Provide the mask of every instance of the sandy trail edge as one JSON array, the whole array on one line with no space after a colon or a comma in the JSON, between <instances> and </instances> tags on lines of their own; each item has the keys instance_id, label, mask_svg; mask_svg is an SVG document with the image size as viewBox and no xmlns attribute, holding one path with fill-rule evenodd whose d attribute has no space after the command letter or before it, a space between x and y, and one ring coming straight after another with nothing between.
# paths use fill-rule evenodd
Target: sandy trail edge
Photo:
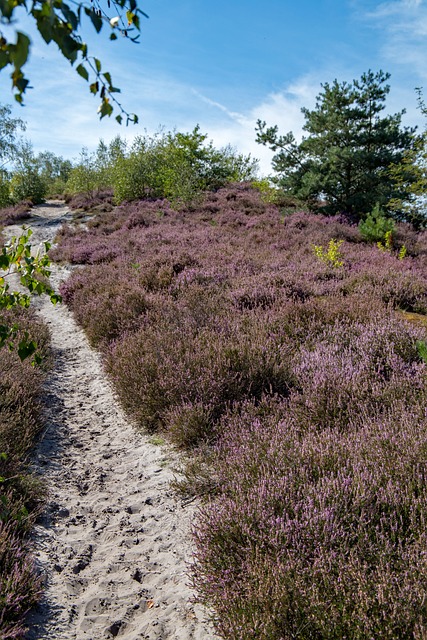
<instances>
[{"instance_id":1,"label":"sandy trail edge","mask_svg":"<svg viewBox=\"0 0 427 640\"><path fill-rule=\"evenodd\" d=\"M137 433L128 422L114 398L113 391L103 372L99 356L89 346L85 336L65 306L53 307L49 300L39 299L35 305L40 315L50 328L55 365L46 385L45 402L45 429L34 456L34 470L47 480L50 492L47 513L35 529L35 551L40 568L46 575L46 596L29 619L29 640L99 639L117 637L128 640L211 639L216 637L201 607L192 603L194 594L188 585L188 566L192 558L190 530L195 506L182 507L168 486L173 476L170 465L175 455L171 449L152 444L149 437ZM53 239L62 222L70 218L70 212L62 203L53 201L34 209L28 225L33 229L32 245ZM51 280L55 287L70 274L66 268L54 266ZM21 227L11 226L6 229L7 236L19 233Z\"/></svg>"}]
</instances>

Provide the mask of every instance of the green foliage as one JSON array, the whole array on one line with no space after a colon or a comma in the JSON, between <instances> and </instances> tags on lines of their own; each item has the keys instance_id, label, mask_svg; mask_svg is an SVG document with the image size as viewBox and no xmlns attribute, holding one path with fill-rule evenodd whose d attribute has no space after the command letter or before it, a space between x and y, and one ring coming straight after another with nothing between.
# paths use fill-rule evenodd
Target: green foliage
<instances>
[{"instance_id":1,"label":"green foliage","mask_svg":"<svg viewBox=\"0 0 427 640\"><path fill-rule=\"evenodd\" d=\"M66 188L69 193L91 192L99 187L99 182L95 165L95 158L94 154L90 154L87 148L83 148L80 154L80 158L78 164L71 169L67 182Z\"/></svg>"},{"instance_id":2,"label":"green foliage","mask_svg":"<svg viewBox=\"0 0 427 640\"><path fill-rule=\"evenodd\" d=\"M7 310L19 307L28 308L31 300L30 295L34 294L38 295L45 294L49 295L52 303L55 304L62 299L45 280L50 274L49 266L50 262L47 254L38 252L34 255L29 240L32 234L32 230L28 229L18 237L13 237L9 243L3 247L0 256L0 310ZM26 332L17 345L15 342L19 331L18 324L0 324L0 348L7 344L10 349L17 349L18 356L23 360L36 352L37 346ZM29 292L23 293L16 291L11 291L8 279L13 272L19 275L21 285ZM44 245L45 252L49 251L50 245L47 241ZM35 362L39 360L36 353Z\"/></svg>"},{"instance_id":3,"label":"green foliage","mask_svg":"<svg viewBox=\"0 0 427 640\"><path fill-rule=\"evenodd\" d=\"M416 345L417 351L419 356L424 363L427 364L427 346L426 342L422 340L417 340Z\"/></svg>"},{"instance_id":4,"label":"green foliage","mask_svg":"<svg viewBox=\"0 0 427 640\"><path fill-rule=\"evenodd\" d=\"M16 156L14 160L14 168L10 182L10 198L12 202L18 203L24 200L30 200L35 204L39 204L43 202L46 196L47 186L41 175L39 166L33 151L32 144L27 141L21 141L17 143Z\"/></svg>"},{"instance_id":5,"label":"green foliage","mask_svg":"<svg viewBox=\"0 0 427 640\"><path fill-rule=\"evenodd\" d=\"M100 117L111 116L116 105L120 112L115 119L120 123L126 118L126 123L138 121L137 115L126 112L115 96L121 90L114 86L110 73L102 68L101 60L89 55L88 47L80 35L85 16L98 34L106 24L110 30L110 40L117 40L118 34L134 42L139 39L135 32L140 30L140 16L148 16L137 6L137 0L108 0L108 9L112 8L117 15L111 16L107 14L100 0L89 2L77 2L72 8L64 2L51 2L47 0L37 0L29 5L23 0L0 0L0 12L2 23L14 26L22 15L28 15L33 21L38 32L47 44L55 42L64 58L72 64L78 63L75 70L89 85L90 92L101 99L98 109ZM12 89L18 103L23 103L23 97L29 85L29 79L24 76L23 68L29 59L31 40L25 33L15 29L16 42L3 32L0 41L0 69L11 68Z\"/></svg>"},{"instance_id":6,"label":"green foliage","mask_svg":"<svg viewBox=\"0 0 427 640\"><path fill-rule=\"evenodd\" d=\"M210 141L206 145L207 135L200 133L199 125L190 133L172 133L158 134L152 137L146 136L137 138L133 144L129 153L118 158L114 170L114 191L117 202L146 197L164 197L176 202L190 202L201 192L207 190L215 190L229 182L247 180L254 176L257 163L250 158L237 154L229 147L217 150Z\"/></svg>"},{"instance_id":7,"label":"green foliage","mask_svg":"<svg viewBox=\"0 0 427 640\"><path fill-rule=\"evenodd\" d=\"M387 168L392 164L399 165L403 160L404 152L412 148L414 130L401 127L402 112L386 116L382 115L390 88L386 83L390 76L380 71L376 73L369 71L351 83L336 81L323 84L314 110L302 109L305 119L304 129L308 135L298 144L292 132L280 136L277 126L267 127L266 123L259 120L257 124L257 142L271 148L276 154L273 158L273 169L277 172L276 181L285 191L314 205L321 199L326 199L326 206L321 208L324 213L347 212L362 218L378 202L385 207L392 197L407 198L407 185L397 185Z\"/></svg>"},{"instance_id":8,"label":"green foliage","mask_svg":"<svg viewBox=\"0 0 427 640\"><path fill-rule=\"evenodd\" d=\"M276 204L280 201L281 192L269 179L265 178L258 180L252 180L252 186L260 192L264 201L269 203Z\"/></svg>"},{"instance_id":9,"label":"green foliage","mask_svg":"<svg viewBox=\"0 0 427 640\"><path fill-rule=\"evenodd\" d=\"M405 245L402 245L402 246L399 251L398 255L398 259L401 260L402 260L406 257L407 253L407 249Z\"/></svg>"},{"instance_id":10,"label":"green foliage","mask_svg":"<svg viewBox=\"0 0 427 640\"><path fill-rule=\"evenodd\" d=\"M386 216L381 210L378 203L377 203L365 220L360 221L358 226L363 239L371 243L375 243L380 251L391 253L393 249L393 235L395 228L395 221L391 218ZM407 253L406 245L402 245L399 250L397 256L398 260L403 260Z\"/></svg>"},{"instance_id":11,"label":"green foliage","mask_svg":"<svg viewBox=\"0 0 427 640\"><path fill-rule=\"evenodd\" d=\"M392 231L390 230L385 232L384 243L380 241L377 242L377 246L380 251L385 252L385 251L389 252L391 251L393 246L393 242Z\"/></svg>"},{"instance_id":12,"label":"green foliage","mask_svg":"<svg viewBox=\"0 0 427 640\"><path fill-rule=\"evenodd\" d=\"M108 146L101 139L95 152L91 154L86 147L82 149L78 163L73 166L68 173L68 177L66 185L66 191L72 194L92 192L107 188L111 188L115 183L117 172L121 162L125 157L127 149L127 142L116 136Z\"/></svg>"},{"instance_id":13,"label":"green foliage","mask_svg":"<svg viewBox=\"0 0 427 640\"><path fill-rule=\"evenodd\" d=\"M388 172L400 191L404 191L406 196L405 198L397 196L390 199L388 206L396 219L412 223L416 229L422 229L427 227L427 214L426 205L423 197L427 191L427 131L420 136L414 137L414 142L413 147L405 152L401 163L391 165Z\"/></svg>"},{"instance_id":14,"label":"green foliage","mask_svg":"<svg viewBox=\"0 0 427 640\"><path fill-rule=\"evenodd\" d=\"M328 244L328 248L326 249L319 245L313 245L313 249L316 256L320 260L329 266L337 268L341 267L344 263L342 259L342 255L339 249L343 242L343 240L339 240L331 239Z\"/></svg>"},{"instance_id":15,"label":"green foliage","mask_svg":"<svg viewBox=\"0 0 427 640\"><path fill-rule=\"evenodd\" d=\"M67 160L60 156L56 156L53 152L45 151L38 154L34 159L34 163L37 168L40 179L44 185L45 195L49 197L65 193L66 184L72 168L71 160Z\"/></svg>"},{"instance_id":16,"label":"green foliage","mask_svg":"<svg viewBox=\"0 0 427 640\"><path fill-rule=\"evenodd\" d=\"M368 215L367 215L365 219L360 221L358 226L362 236L366 241L374 243L381 243L390 249L392 245L392 236L395 226L394 220L384 215L380 208L379 202L376 204Z\"/></svg>"},{"instance_id":17,"label":"green foliage","mask_svg":"<svg viewBox=\"0 0 427 640\"><path fill-rule=\"evenodd\" d=\"M27 170L14 173L10 182L10 197L13 202L18 203L28 199L34 204L39 204L44 202L46 194L46 185L35 168L28 167Z\"/></svg>"},{"instance_id":18,"label":"green foliage","mask_svg":"<svg viewBox=\"0 0 427 640\"><path fill-rule=\"evenodd\" d=\"M24 200L31 200L35 205L44 201L46 195L56 195L64 192L66 182L72 167L71 162L48 151L42 152L35 156L32 145L29 141L17 137L17 129L25 126L21 120L14 120L9 117L10 107L0 107L0 162L8 163L8 170L3 169L0 174L0 206L5 207L12 203L18 203ZM2 141L2 130L4 133Z\"/></svg>"}]
</instances>

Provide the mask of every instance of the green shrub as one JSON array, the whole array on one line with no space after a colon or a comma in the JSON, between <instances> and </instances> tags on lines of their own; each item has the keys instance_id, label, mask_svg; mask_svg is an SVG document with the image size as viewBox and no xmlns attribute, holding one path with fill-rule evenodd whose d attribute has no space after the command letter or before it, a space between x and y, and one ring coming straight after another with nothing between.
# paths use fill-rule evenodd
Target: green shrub
<instances>
[{"instance_id":1,"label":"green shrub","mask_svg":"<svg viewBox=\"0 0 427 640\"><path fill-rule=\"evenodd\" d=\"M382 213L378 203L377 203L365 220L360 221L359 228L361 234L364 240L374 243L380 242L386 244L387 233L390 239L395 227L395 222L390 218L388 218Z\"/></svg>"},{"instance_id":2,"label":"green shrub","mask_svg":"<svg viewBox=\"0 0 427 640\"><path fill-rule=\"evenodd\" d=\"M315 254L318 259L329 266L332 266L337 268L343 266L344 263L342 259L342 255L340 251L340 247L344 240L339 240L331 239L328 244L328 248L324 249L322 245L313 245L313 249Z\"/></svg>"},{"instance_id":3,"label":"green shrub","mask_svg":"<svg viewBox=\"0 0 427 640\"><path fill-rule=\"evenodd\" d=\"M26 200L31 200L35 205L44 202L46 194L46 185L35 169L29 168L28 169L16 172L12 177L10 184L11 194L12 200L17 203Z\"/></svg>"},{"instance_id":4,"label":"green shrub","mask_svg":"<svg viewBox=\"0 0 427 640\"><path fill-rule=\"evenodd\" d=\"M67 183L67 191L72 194L83 192L89 192L98 188L99 184L94 166L93 157L84 148L81 154L81 158L79 164L72 168Z\"/></svg>"},{"instance_id":5,"label":"green shrub","mask_svg":"<svg viewBox=\"0 0 427 640\"><path fill-rule=\"evenodd\" d=\"M46 196L52 198L60 195L64 195L67 187L67 183L62 179L58 177L53 180L49 185L48 183L47 189Z\"/></svg>"}]
</instances>

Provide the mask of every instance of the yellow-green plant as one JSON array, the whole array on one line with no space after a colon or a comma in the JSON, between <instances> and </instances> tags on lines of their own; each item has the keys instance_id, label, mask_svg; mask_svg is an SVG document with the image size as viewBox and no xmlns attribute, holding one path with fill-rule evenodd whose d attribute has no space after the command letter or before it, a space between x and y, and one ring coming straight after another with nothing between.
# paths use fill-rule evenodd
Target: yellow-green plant
<instances>
[{"instance_id":1,"label":"yellow-green plant","mask_svg":"<svg viewBox=\"0 0 427 640\"><path fill-rule=\"evenodd\" d=\"M385 233L384 242L378 241L377 244L378 249L382 252L387 252L391 253L393 248L393 244L392 231L390 230ZM397 256L399 260L403 260L407 253L407 249L405 245L402 245L398 252Z\"/></svg>"},{"instance_id":2,"label":"yellow-green plant","mask_svg":"<svg viewBox=\"0 0 427 640\"><path fill-rule=\"evenodd\" d=\"M401 260L403 260L405 257L407 253L407 249L405 245L402 245L402 246L399 251L398 255L398 259Z\"/></svg>"},{"instance_id":3,"label":"yellow-green plant","mask_svg":"<svg viewBox=\"0 0 427 640\"><path fill-rule=\"evenodd\" d=\"M377 244L378 249L383 252L386 251L391 252L391 251L393 244L392 234L392 230L389 230L385 232L384 238L384 242L378 241Z\"/></svg>"},{"instance_id":4,"label":"yellow-green plant","mask_svg":"<svg viewBox=\"0 0 427 640\"><path fill-rule=\"evenodd\" d=\"M252 187L259 191L263 200L268 203L276 203L278 195L278 190L276 186L275 188L267 178L256 180L252 180Z\"/></svg>"},{"instance_id":5,"label":"yellow-green plant","mask_svg":"<svg viewBox=\"0 0 427 640\"><path fill-rule=\"evenodd\" d=\"M327 249L320 245L313 245L313 249L316 256L320 260L326 264L333 267L338 268L344 266L343 257L339 249L342 244L343 244L343 240L339 240L331 239L328 244Z\"/></svg>"}]
</instances>

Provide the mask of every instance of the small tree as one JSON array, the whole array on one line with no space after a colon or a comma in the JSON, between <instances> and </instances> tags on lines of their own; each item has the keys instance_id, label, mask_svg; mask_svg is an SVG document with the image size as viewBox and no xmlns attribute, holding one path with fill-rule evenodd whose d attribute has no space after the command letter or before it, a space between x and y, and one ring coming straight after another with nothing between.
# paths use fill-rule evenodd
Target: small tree
<instances>
[{"instance_id":1,"label":"small tree","mask_svg":"<svg viewBox=\"0 0 427 640\"><path fill-rule=\"evenodd\" d=\"M72 193L87 192L93 191L99 188L99 177L96 168L96 157L94 153L90 153L88 149L85 146L81 151L79 161L72 168L69 174L67 185L67 191Z\"/></svg>"},{"instance_id":2,"label":"small tree","mask_svg":"<svg viewBox=\"0 0 427 640\"><path fill-rule=\"evenodd\" d=\"M393 219L384 216L380 209L378 202L368 215L367 215L365 219L359 222L359 229L363 238L367 241L373 243L384 242L388 234L392 234L394 230L395 226ZM391 235L389 235L389 236L391 240Z\"/></svg>"},{"instance_id":3,"label":"small tree","mask_svg":"<svg viewBox=\"0 0 427 640\"><path fill-rule=\"evenodd\" d=\"M351 83L335 81L331 84L323 84L314 109L302 108L305 119L304 131L308 134L298 145L292 132L281 137L277 126L267 127L265 122L257 121L257 142L270 147L276 154L273 159L273 168L278 174L276 181L289 194L314 204L321 199L326 199L326 206L322 210L328 213L347 212L360 218L365 216L377 203L384 208L393 197L405 198L408 194L406 186L399 187L388 170L392 163L399 165L402 161L405 152L412 148L414 129L402 128L401 119L404 111L391 115L383 115L386 99L391 87L386 83L390 74L369 71Z\"/></svg>"},{"instance_id":4,"label":"small tree","mask_svg":"<svg viewBox=\"0 0 427 640\"><path fill-rule=\"evenodd\" d=\"M10 168L19 153L20 139L17 132L25 130L25 123L19 118L11 118L11 107L8 105L0 105L0 207L7 207L10 203Z\"/></svg>"},{"instance_id":5,"label":"small tree","mask_svg":"<svg viewBox=\"0 0 427 640\"><path fill-rule=\"evenodd\" d=\"M56 156L53 152L45 151L40 153L35 157L35 162L38 168L39 174L45 186L47 196L53 196L64 193L66 184L67 181L72 168L72 164L70 160L65 159L61 156Z\"/></svg>"},{"instance_id":6,"label":"small tree","mask_svg":"<svg viewBox=\"0 0 427 640\"><path fill-rule=\"evenodd\" d=\"M47 186L41 175L38 163L34 155L32 144L27 141L21 141L17 147L17 154L14 164L14 168L10 182L10 196L13 202L17 203L25 200L29 200L34 204L39 204L43 202L45 198L47 190Z\"/></svg>"},{"instance_id":7,"label":"small tree","mask_svg":"<svg viewBox=\"0 0 427 640\"><path fill-rule=\"evenodd\" d=\"M18 131L25 131L26 126L24 121L19 118L12 118L11 115L12 111L10 105L0 105L0 169L4 171L7 169L7 164L14 161L19 153L20 139L18 135Z\"/></svg>"}]
</instances>

